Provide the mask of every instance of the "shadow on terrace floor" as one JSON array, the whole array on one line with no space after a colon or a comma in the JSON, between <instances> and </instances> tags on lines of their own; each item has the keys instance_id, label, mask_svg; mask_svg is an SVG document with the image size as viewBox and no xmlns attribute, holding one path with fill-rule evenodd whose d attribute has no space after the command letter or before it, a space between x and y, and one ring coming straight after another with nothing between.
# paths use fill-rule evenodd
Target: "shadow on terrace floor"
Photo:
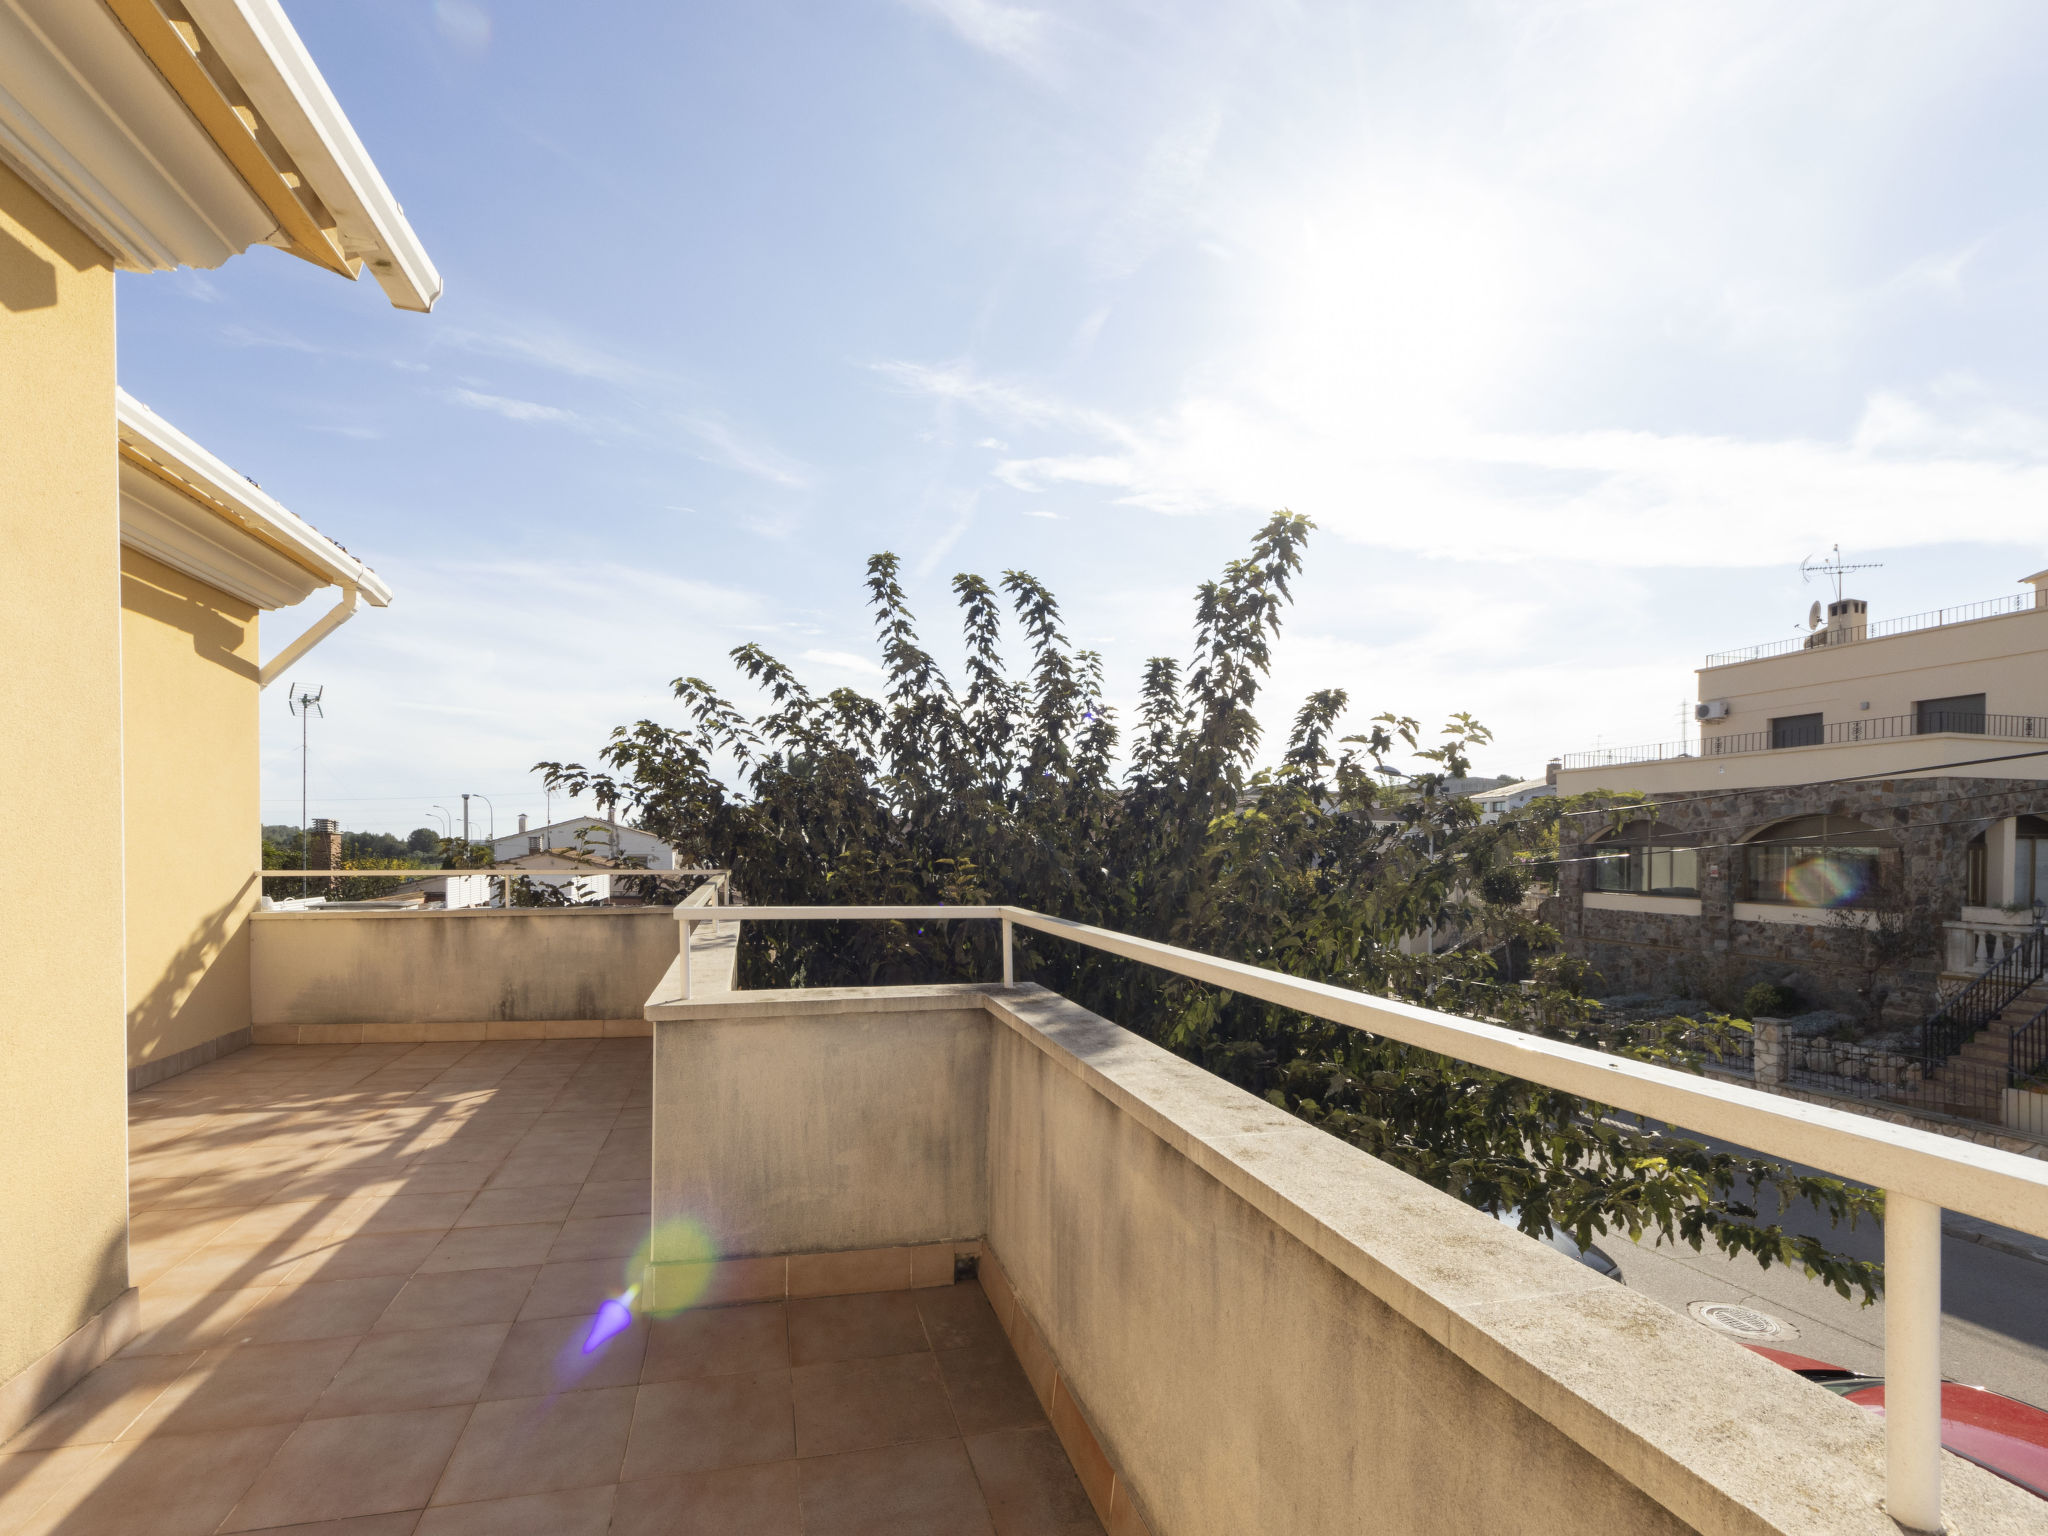
<instances>
[{"instance_id":1,"label":"shadow on terrace floor","mask_svg":"<svg viewBox=\"0 0 2048 1536\"><path fill-rule=\"evenodd\" d=\"M293 1529L305 1536L598 1536L821 1536L985 1532L998 1536L1099 1536L1100 1528L977 1285L703 1310L634 1325L587 1351L595 1309L621 1290L646 1228L650 1129L648 1041L574 1041L249 1049L134 1095L131 1105L132 1279L142 1287L142 1334L0 1449L0 1536L175 1536Z\"/></svg>"}]
</instances>

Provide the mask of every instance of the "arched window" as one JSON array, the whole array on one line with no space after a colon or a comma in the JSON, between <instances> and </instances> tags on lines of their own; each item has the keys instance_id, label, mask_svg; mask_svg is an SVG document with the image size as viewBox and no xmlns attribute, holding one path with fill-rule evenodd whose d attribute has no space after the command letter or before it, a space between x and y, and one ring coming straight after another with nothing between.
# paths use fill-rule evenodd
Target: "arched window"
<instances>
[{"instance_id":1,"label":"arched window","mask_svg":"<svg viewBox=\"0 0 2048 1536\"><path fill-rule=\"evenodd\" d=\"M2048 820L2038 815L2025 815L2017 817L2013 900L2022 905L2048 901Z\"/></svg>"},{"instance_id":2,"label":"arched window","mask_svg":"<svg viewBox=\"0 0 2048 1536\"><path fill-rule=\"evenodd\" d=\"M1663 896L1696 897L1698 893L1698 859L1695 835L1647 821L1634 821L1603 835L1593 843L1592 890Z\"/></svg>"},{"instance_id":3,"label":"arched window","mask_svg":"<svg viewBox=\"0 0 2048 1536\"><path fill-rule=\"evenodd\" d=\"M1859 905L1877 887L1883 862L1897 857L1898 843L1894 834L1876 829L1853 817L1827 815L1796 818L1767 827L1744 846L1742 899L1753 902L1830 908Z\"/></svg>"}]
</instances>

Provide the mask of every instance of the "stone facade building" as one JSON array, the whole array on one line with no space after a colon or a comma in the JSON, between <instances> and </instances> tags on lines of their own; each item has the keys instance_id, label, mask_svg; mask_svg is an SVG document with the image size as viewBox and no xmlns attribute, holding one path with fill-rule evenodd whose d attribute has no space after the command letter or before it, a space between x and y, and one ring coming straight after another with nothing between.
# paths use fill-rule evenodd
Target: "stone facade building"
<instances>
[{"instance_id":1,"label":"stone facade building","mask_svg":"<svg viewBox=\"0 0 2048 1536\"><path fill-rule=\"evenodd\" d=\"M1881 1022L1893 1029L1926 1015L1943 989L1985 971L2048 912L2048 570L2025 578L2022 592L1929 613L1874 621L1860 598L1813 605L1810 635L1712 655L1699 670L1696 739L1565 756L1556 780L1558 795L1590 797L1595 809L1567 815L1561 837L1561 880L1550 914L1570 951L1591 963L1602 991L1688 993L1731 1007L1756 982L1788 983L1810 1004L1865 1016L1881 1001Z\"/></svg>"},{"instance_id":2,"label":"stone facade building","mask_svg":"<svg viewBox=\"0 0 2048 1536\"><path fill-rule=\"evenodd\" d=\"M1560 838L1561 868L1554 917L1569 951L1590 962L1608 992L1667 991L1702 996L1730 1006L1758 981L1788 985L1813 1005L1863 1013L1873 984L1885 990L1885 1021L1896 1024L1931 1010L1942 977L1968 975L1987 954L1980 935L2000 929L2022 930L2033 915L1987 904L1988 852L2002 828L2048 818L2048 781L1930 776L1660 795L1648 806L1615 801L1611 812L1568 816ZM1798 883L1817 858L1816 893L1845 900L1839 907L1800 902ZM1626 865L1658 859L1671 866L1662 885L1631 877Z\"/></svg>"}]
</instances>

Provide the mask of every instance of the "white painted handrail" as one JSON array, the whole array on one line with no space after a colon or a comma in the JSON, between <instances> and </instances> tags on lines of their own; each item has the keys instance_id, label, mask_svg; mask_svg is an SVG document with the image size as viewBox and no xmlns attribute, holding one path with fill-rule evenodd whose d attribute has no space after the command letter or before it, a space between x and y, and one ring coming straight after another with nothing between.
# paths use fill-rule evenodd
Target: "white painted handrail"
<instances>
[{"instance_id":1,"label":"white painted handrail","mask_svg":"<svg viewBox=\"0 0 2048 1536\"><path fill-rule=\"evenodd\" d=\"M1887 1375L1888 1513L1909 1531L1940 1531L1940 1210L1951 1209L2048 1238L2048 1163L1932 1133L1419 1007L1010 906L840 907L836 906L679 908L684 998L689 996L690 931L701 922L998 920L1002 923L1003 980L1013 983L1012 930L1030 929L1705 1135L1736 1143L1886 1190Z\"/></svg>"}]
</instances>

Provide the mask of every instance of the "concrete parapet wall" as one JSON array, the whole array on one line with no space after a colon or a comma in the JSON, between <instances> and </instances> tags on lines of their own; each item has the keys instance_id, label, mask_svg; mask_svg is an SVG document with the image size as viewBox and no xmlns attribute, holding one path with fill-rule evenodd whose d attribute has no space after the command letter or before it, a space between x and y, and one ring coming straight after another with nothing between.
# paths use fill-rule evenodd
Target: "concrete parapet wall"
<instances>
[{"instance_id":1,"label":"concrete parapet wall","mask_svg":"<svg viewBox=\"0 0 2048 1536\"><path fill-rule=\"evenodd\" d=\"M261 1042L278 1026L484 1025L513 1021L563 1025L569 1021L642 1021L645 999L677 956L677 923L669 908L516 909L436 911L261 912L250 919L252 1021Z\"/></svg>"},{"instance_id":2,"label":"concrete parapet wall","mask_svg":"<svg viewBox=\"0 0 2048 1536\"><path fill-rule=\"evenodd\" d=\"M656 1037L654 1219L689 1217L712 1227L727 1256L714 1295L740 1299L773 1257L984 1238L998 1311L1099 1508L1128 1509L1159 1536L1610 1531L1896 1535L1881 1509L1884 1434L1877 1418L1040 987L981 986L732 994L649 1004ZM1974 1534L2039 1529L2038 1501L1953 1456L1945 1466L1951 1520Z\"/></svg>"},{"instance_id":3,"label":"concrete parapet wall","mask_svg":"<svg viewBox=\"0 0 2048 1536\"><path fill-rule=\"evenodd\" d=\"M656 1008L654 1166L656 1264L695 1258L663 1247L664 1217L687 1217L707 1231L722 1258L808 1254L973 1240L987 1230L987 1110L991 1032L982 997L972 989L932 987L737 993Z\"/></svg>"}]
</instances>

